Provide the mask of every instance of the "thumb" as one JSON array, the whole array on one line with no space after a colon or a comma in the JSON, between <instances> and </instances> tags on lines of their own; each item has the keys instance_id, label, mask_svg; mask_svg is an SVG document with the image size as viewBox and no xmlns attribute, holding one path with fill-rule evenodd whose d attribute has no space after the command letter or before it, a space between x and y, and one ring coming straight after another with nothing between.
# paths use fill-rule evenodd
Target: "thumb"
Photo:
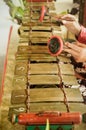
<instances>
[{"instance_id":1,"label":"thumb","mask_svg":"<svg viewBox=\"0 0 86 130\"><path fill-rule=\"evenodd\" d=\"M67 22L66 20L62 20L62 22L65 26Z\"/></svg>"}]
</instances>

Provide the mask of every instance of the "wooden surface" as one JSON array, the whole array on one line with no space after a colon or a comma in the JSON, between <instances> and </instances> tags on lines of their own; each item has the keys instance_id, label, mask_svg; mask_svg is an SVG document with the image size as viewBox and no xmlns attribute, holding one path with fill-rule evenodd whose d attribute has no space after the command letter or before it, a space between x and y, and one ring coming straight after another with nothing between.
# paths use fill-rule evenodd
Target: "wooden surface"
<instances>
[{"instance_id":1,"label":"wooden surface","mask_svg":"<svg viewBox=\"0 0 86 130\"><path fill-rule=\"evenodd\" d=\"M52 27L54 27L55 31L49 30L51 26L51 21L47 21L46 19L41 23L40 23L37 18L36 20L28 18L30 9L27 5L28 10L25 11L26 15L24 15L23 24L22 22L23 29L20 29L20 39L18 33L18 28L13 28L12 34L11 36L9 49L8 54L8 61L5 79L4 88L4 92L0 113L1 111L0 124L0 129L3 130L7 129L8 130L15 130L19 129L21 130L25 130L25 126L22 126L17 124L13 125L10 121L12 114L18 114L22 112L26 112L27 108L26 104L27 98L27 93L26 88L29 87L28 92L30 95L30 99L28 103L30 102L30 112L49 111L56 111L67 112L67 109L65 104L64 103L64 95L60 88L62 84L63 86L64 87L66 96L68 101L70 112L78 112L78 111L82 113L86 112L86 106L83 102L83 98L80 92L78 86L77 89L71 88L72 84L73 85L79 86L78 85L73 68L73 67L70 61L70 57L69 59L66 54L61 55L57 57L51 57L47 51L46 43L50 36L54 34L59 34L62 38L62 33L60 29L56 27L56 22L52 22ZM74 125L74 130L85 130L86 126L86 124L81 123L79 126ZM33 11L37 11L41 8L37 8L40 4L42 5L43 3L34 3L34 6ZM49 7L50 7L51 11L54 11L53 4L50 3ZM39 26L38 29L41 31L37 31L36 27ZM31 25L33 27L31 31L30 29ZM56 29L58 31L55 33ZM48 29L48 32L45 30ZM66 87L71 87L69 88L65 88Z\"/></svg>"},{"instance_id":2,"label":"wooden surface","mask_svg":"<svg viewBox=\"0 0 86 130\"><path fill-rule=\"evenodd\" d=\"M18 86L14 87L11 82L12 82L13 76L12 76L13 74L11 76L7 74L6 76L5 85L3 100L1 108L1 120L2 126L0 123L0 129L3 130L5 129L10 130L17 130L15 129L25 130L25 126L18 125L18 124L14 125L13 126L9 120L8 121L8 116L10 120L12 113L13 113L17 114L21 112L25 112L26 110L26 105L25 107L24 103L19 104L19 102L16 106L16 104L11 105L10 99L11 97L10 92L13 90L18 90L19 88ZM56 101L54 102L50 102L49 104L47 103L42 103L42 101L43 100L42 97L38 99L37 97L38 93L37 95L38 92L35 92L36 95L33 95L33 91L32 94L32 100L31 98L32 102L34 98L37 102L40 101L41 101L41 102L37 103L31 103L30 107L30 111L32 112L36 112L49 110L54 111L52 110L57 111L65 111L66 113L66 108L64 104L63 102L62 104L63 98L63 93L59 94L59 91L55 91L56 96L54 95L51 96L50 92L48 91L44 91L44 88L43 91L39 94L41 95L46 99L44 100L48 101L48 94L46 98L44 97L46 96L42 94L49 93L51 101L55 100L56 98ZM82 113L86 112L85 111L85 107L86 107L82 102L82 98L80 93L78 89L78 91L76 90L71 91L66 93L68 93L68 97L70 101L70 102L73 101L74 103L69 103L69 107L71 112L74 111L72 112L78 111ZM74 125L74 130L85 130L86 126L83 122L82 124L78 125ZM9 64L8 62L7 73L9 70L12 74L13 72L13 69L15 67L12 68L8 65L14 66L14 64L16 62L10 62ZM9 59L12 60L12 51L9 52L11 52L11 56L9 56ZM20 84L20 88L21 90L21 86L24 86ZM62 101L60 102L59 103L59 98ZM34 91L38 91L34 89L35 90L31 90ZM75 103L74 101L74 96L75 98ZM24 80L25 82L28 80ZM59 96L58 97L58 98L55 97ZM10 81L10 85L9 83ZM8 101L7 99L8 97ZM16 101L18 101L17 99ZM56 79L57 81L57 78ZM24 84L25 86L25 83Z\"/></svg>"},{"instance_id":3,"label":"wooden surface","mask_svg":"<svg viewBox=\"0 0 86 130\"><path fill-rule=\"evenodd\" d=\"M30 73L33 74L47 74L45 75L50 74L58 74L58 65L55 63L56 64L52 63L39 63L37 64L31 64L30 67Z\"/></svg>"},{"instance_id":4,"label":"wooden surface","mask_svg":"<svg viewBox=\"0 0 86 130\"><path fill-rule=\"evenodd\" d=\"M33 101L34 103L39 102L64 102L64 95L60 88L40 88L36 89L27 90L30 91L30 100L31 104ZM67 89L65 87L65 90L68 102L83 102L83 99L79 90L80 89L69 89L71 88ZM18 104L25 103L25 102L27 98L26 90L16 90L12 92L12 96L11 100L12 104Z\"/></svg>"},{"instance_id":5,"label":"wooden surface","mask_svg":"<svg viewBox=\"0 0 86 130\"><path fill-rule=\"evenodd\" d=\"M52 84L58 84L56 85L60 84L60 79L58 75L40 75L42 76L38 75L30 75L30 78L28 75L28 77L30 80L29 79L30 85L39 85Z\"/></svg>"}]
</instances>

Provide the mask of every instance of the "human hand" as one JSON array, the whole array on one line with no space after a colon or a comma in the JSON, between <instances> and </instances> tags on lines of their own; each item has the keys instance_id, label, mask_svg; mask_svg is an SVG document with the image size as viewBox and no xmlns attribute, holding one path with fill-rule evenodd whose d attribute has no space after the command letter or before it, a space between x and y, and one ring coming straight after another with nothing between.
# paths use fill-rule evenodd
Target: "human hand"
<instances>
[{"instance_id":1,"label":"human hand","mask_svg":"<svg viewBox=\"0 0 86 130\"><path fill-rule=\"evenodd\" d=\"M86 45L78 42L74 43L76 44L66 42L65 44L66 48L65 46L64 51L69 53L73 56L77 63L78 62L86 62Z\"/></svg>"},{"instance_id":2,"label":"human hand","mask_svg":"<svg viewBox=\"0 0 86 130\"><path fill-rule=\"evenodd\" d=\"M62 22L68 30L74 34L74 35L78 36L81 30L81 26L80 25L76 19L75 16L71 15L72 14L68 14L61 17Z\"/></svg>"}]
</instances>

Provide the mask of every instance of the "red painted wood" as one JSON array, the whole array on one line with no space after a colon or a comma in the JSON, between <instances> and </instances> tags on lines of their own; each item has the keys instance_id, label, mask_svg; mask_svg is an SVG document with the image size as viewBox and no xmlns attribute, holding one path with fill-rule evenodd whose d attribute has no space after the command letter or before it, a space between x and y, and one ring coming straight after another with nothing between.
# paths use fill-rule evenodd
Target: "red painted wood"
<instances>
[{"instance_id":1,"label":"red painted wood","mask_svg":"<svg viewBox=\"0 0 86 130\"><path fill-rule=\"evenodd\" d=\"M39 21L42 22L46 13L46 7L44 6L41 7L41 12L40 16Z\"/></svg>"},{"instance_id":2,"label":"red painted wood","mask_svg":"<svg viewBox=\"0 0 86 130\"><path fill-rule=\"evenodd\" d=\"M82 118L81 114L77 112L78 113L67 113L53 112L43 112L45 113L40 113L36 114L32 113L23 113L18 115L18 123L22 125L36 125L34 124L38 125L36 124L41 125L46 124L46 120L49 119L49 123L52 124L77 124L81 123L82 119Z\"/></svg>"}]
</instances>

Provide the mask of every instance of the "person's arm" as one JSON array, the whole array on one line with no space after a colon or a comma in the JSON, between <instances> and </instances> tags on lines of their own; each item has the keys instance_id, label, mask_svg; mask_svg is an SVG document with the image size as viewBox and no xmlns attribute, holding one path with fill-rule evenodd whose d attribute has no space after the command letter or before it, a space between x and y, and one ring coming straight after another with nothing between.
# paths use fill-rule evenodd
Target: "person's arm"
<instances>
[{"instance_id":1,"label":"person's arm","mask_svg":"<svg viewBox=\"0 0 86 130\"><path fill-rule=\"evenodd\" d=\"M64 52L65 51L69 53L73 56L77 63L78 62L86 62L86 45L84 44L82 44L78 42L76 44L70 43L66 42L68 43L65 43L66 48L64 48Z\"/></svg>"},{"instance_id":2,"label":"person's arm","mask_svg":"<svg viewBox=\"0 0 86 130\"><path fill-rule=\"evenodd\" d=\"M82 43L86 44L86 28L80 25L76 19L75 16L71 15L72 14L68 14L61 17L63 23L68 30L73 33L78 41Z\"/></svg>"}]
</instances>

